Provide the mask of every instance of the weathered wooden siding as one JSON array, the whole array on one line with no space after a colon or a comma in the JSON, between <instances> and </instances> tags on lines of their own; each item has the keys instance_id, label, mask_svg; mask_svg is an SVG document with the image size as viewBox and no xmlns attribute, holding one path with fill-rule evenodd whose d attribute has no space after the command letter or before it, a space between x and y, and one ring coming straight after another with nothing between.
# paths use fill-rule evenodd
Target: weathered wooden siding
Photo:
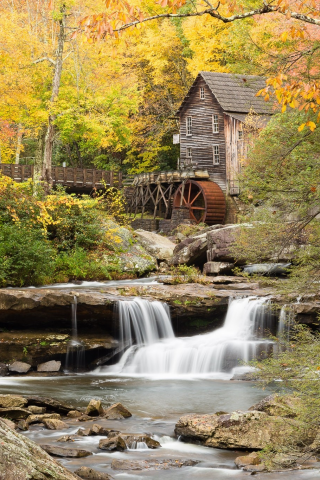
<instances>
[{"instance_id":1,"label":"weathered wooden siding","mask_svg":"<svg viewBox=\"0 0 320 480\"><path fill-rule=\"evenodd\" d=\"M241 161L246 155L246 147L244 139L239 140L239 132L243 127L243 123L227 114L224 115L224 124L226 143L226 166L227 188L227 192L232 195L236 195L239 194L239 186L238 177L241 170Z\"/></svg>"},{"instance_id":2,"label":"weathered wooden siding","mask_svg":"<svg viewBox=\"0 0 320 480\"><path fill-rule=\"evenodd\" d=\"M225 123L224 118L224 114L222 109L203 79L200 77L192 91L184 109L180 112L180 159L184 164L187 160L187 148L192 147L192 165L200 169L207 169L212 180L216 182L225 192L226 188L226 150L224 130ZM220 161L220 165L214 165L213 160L213 145L219 145ZM213 133L212 124L212 115L218 115L219 125L219 133ZM187 137L186 124L186 117L192 116L192 135ZM200 99L200 87L203 87L205 91L205 100Z\"/></svg>"}]
</instances>

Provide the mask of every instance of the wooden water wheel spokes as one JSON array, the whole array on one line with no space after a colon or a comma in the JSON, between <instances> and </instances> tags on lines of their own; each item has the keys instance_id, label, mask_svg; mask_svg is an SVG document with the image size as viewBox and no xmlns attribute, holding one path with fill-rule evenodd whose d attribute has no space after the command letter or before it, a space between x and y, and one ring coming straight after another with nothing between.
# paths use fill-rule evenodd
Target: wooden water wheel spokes
<instances>
[{"instance_id":1,"label":"wooden water wheel spokes","mask_svg":"<svg viewBox=\"0 0 320 480\"><path fill-rule=\"evenodd\" d=\"M224 195L220 187L216 183L209 181L205 181L187 180L186 182L180 185L175 194L174 201L174 209L178 209L181 208L189 210L189 218L199 223L202 222L210 224L223 223L226 211L226 207Z\"/></svg>"},{"instance_id":2,"label":"wooden water wheel spokes","mask_svg":"<svg viewBox=\"0 0 320 480\"><path fill-rule=\"evenodd\" d=\"M190 218L198 223L203 222L205 217L207 205L206 204L206 200L204 196L201 188L196 181L189 180L184 184L180 185L176 193L174 204L175 208L180 206L180 207L188 209Z\"/></svg>"}]
</instances>

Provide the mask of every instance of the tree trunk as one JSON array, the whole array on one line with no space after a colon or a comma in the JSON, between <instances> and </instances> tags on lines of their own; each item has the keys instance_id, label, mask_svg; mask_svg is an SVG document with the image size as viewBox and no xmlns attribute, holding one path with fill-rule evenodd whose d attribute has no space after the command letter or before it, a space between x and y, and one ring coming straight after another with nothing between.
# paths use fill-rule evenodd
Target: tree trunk
<instances>
[{"instance_id":1,"label":"tree trunk","mask_svg":"<svg viewBox=\"0 0 320 480\"><path fill-rule=\"evenodd\" d=\"M38 137L38 141L37 148L35 155L34 172L34 181L36 182L40 180L42 176L43 165L44 151L44 147L46 132L46 127L44 126L39 133Z\"/></svg>"},{"instance_id":2,"label":"tree trunk","mask_svg":"<svg viewBox=\"0 0 320 480\"><path fill-rule=\"evenodd\" d=\"M65 38L65 6L63 5L60 10L61 18L59 21L59 29L58 44L56 54L56 59L52 89L51 100L50 98L51 108L58 96L61 80L63 58L63 54ZM45 137L44 156L42 175L43 180L47 183L49 189L52 184L52 156L54 136L54 127L55 115L50 112L48 121L48 125Z\"/></svg>"},{"instance_id":3,"label":"tree trunk","mask_svg":"<svg viewBox=\"0 0 320 480\"><path fill-rule=\"evenodd\" d=\"M20 155L22 142L22 126L19 122L18 126L17 135L17 142L16 151L15 164L19 164L20 159Z\"/></svg>"}]
</instances>

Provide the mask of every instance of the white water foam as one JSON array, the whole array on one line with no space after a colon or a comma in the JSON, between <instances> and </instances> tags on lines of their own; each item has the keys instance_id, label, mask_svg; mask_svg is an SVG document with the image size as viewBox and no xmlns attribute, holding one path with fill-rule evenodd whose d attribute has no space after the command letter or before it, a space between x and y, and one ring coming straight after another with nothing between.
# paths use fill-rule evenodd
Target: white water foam
<instances>
[{"instance_id":1,"label":"white water foam","mask_svg":"<svg viewBox=\"0 0 320 480\"><path fill-rule=\"evenodd\" d=\"M239 299L231 299L224 325L211 333L181 338L175 337L172 329L169 308L161 302L150 302L140 299L119 302L119 313L121 341L130 345L117 364L109 367L101 367L96 373L111 375L140 376L147 376L153 378L186 378L205 377L229 379L233 376L234 369L243 362L247 362L259 356L268 350L273 343L263 337L270 327L271 317L269 313L267 298L248 297Z\"/></svg>"}]
</instances>

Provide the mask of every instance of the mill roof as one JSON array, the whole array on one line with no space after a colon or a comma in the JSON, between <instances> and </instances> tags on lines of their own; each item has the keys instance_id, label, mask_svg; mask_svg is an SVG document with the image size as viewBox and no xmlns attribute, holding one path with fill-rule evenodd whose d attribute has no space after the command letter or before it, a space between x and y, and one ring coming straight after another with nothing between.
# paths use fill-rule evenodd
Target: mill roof
<instances>
[{"instance_id":1,"label":"mill roof","mask_svg":"<svg viewBox=\"0 0 320 480\"><path fill-rule=\"evenodd\" d=\"M264 77L249 75L231 74L227 73L209 72L200 72L180 107L178 113L183 109L198 81L202 77L224 111L228 112L249 113L252 108L255 113L262 115L270 115L274 114L272 102L265 102L264 98L255 96L259 90L263 89L266 85Z\"/></svg>"}]
</instances>

